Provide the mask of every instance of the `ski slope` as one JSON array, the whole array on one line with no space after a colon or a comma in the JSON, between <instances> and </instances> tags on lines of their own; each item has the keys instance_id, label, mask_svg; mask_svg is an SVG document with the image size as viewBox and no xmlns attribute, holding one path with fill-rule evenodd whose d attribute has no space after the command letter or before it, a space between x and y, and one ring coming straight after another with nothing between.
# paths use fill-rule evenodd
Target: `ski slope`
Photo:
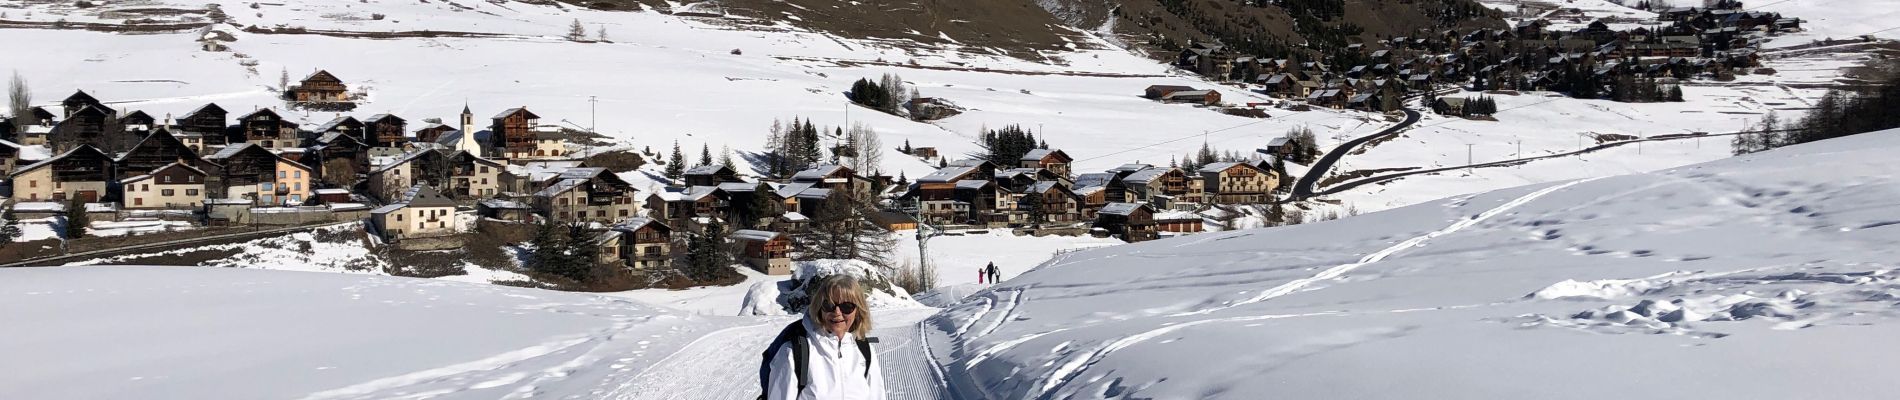
<instances>
[{"instance_id":1,"label":"ski slope","mask_svg":"<svg viewBox=\"0 0 1900 400\"><path fill-rule=\"evenodd\" d=\"M1900 283L1893 264L1900 241L1900 167L1884 156L1900 146L1899 129L1656 172L1527 186L1456 197L1325 223L1192 236L1066 254L930 318L925 334L961 398L1681 398L1887 398L1880 361L1900 354L1888 338L1900 332Z\"/></svg>"}]
</instances>

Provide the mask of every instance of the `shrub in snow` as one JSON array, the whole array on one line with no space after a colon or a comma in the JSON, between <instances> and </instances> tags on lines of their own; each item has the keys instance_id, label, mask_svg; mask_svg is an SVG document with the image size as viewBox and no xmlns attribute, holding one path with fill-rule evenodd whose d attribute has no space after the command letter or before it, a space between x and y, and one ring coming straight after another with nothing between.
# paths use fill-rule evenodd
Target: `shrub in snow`
<instances>
[{"instance_id":1,"label":"shrub in snow","mask_svg":"<svg viewBox=\"0 0 1900 400\"><path fill-rule=\"evenodd\" d=\"M753 315L791 315L802 314L810 300L809 295L803 291L816 278L839 274L849 274L857 277L866 291L866 307L873 309L884 309L922 307L906 290L893 284L892 280L880 269L858 260L830 260L795 261L791 279L781 281L756 283L748 292L742 303L742 313Z\"/></svg>"}]
</instances>

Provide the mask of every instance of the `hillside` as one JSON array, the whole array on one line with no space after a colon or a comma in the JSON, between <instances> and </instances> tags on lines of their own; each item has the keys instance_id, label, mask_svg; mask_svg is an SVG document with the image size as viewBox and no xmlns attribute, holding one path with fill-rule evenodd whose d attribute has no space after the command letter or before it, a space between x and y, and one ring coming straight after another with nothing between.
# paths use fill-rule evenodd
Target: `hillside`
<instances>
[{"instance_id":1,"label":"hillside","mask_svg":"<svg viewBox=\"0 0 1900 400\"><path fill-rule=\"evenodd\" d=\"M1332 222L1170 239L1066 254L928 319L930 349L965 398L1068 398L1072 397L1233 398L1262 396L1305 398L1886 398L1879 362L1900 354L1888 339L1900 331L1894 304L1900 293L1892 265L1900 239L1893 194L1900 190L1900 168L1885 155L1900 147L1900 130L1889 130L1656 172L1527 186L1457 197Z\"/></svg>"}]
</instances>

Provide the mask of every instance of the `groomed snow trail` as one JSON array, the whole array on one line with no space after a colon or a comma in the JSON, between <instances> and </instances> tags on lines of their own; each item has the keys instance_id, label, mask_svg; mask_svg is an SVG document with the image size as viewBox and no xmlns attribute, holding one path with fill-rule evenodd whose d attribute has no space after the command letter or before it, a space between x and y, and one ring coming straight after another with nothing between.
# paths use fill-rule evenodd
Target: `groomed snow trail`
<instances>
[{"instance_id":1,"label":"groomed snow trail","mask_svg":"<svg viewBox=\"0 0 1900 400\"><path fill-rule=\"evenodd\" d=\"M1363 266L1381 261L1401 251L1420 246L1434 238L1458 232L1552 193L1597 179L1591 178L1554 185L1519 197L1475 215L1463 218L1442 229L1408 239L1363 257L1357 262L1331 267L1312 276L1288 282L1262 292L1248 299L1220 306L1169 315L1169 317L1198 316L1285 296L1320 281L1334 279ZM1039 398L1055 398L1060 388L1079 376L1090 367L1117 351L1184 328L1215 322L1235 322L1282 318L1289 315L1252 315L1169 323L1154 329L1120 338L1101 346L1084 357L1070 359L1041 379ZM1295 315L1302 316L1331 315L1335 312Z\"/></svg>"},{"instance_id":2,"label":"groomed snow trail","mask_svg":"<svg viewBox=\"0 0 1900 400\"><path fill-rule=\"evenodd\" d=\"M610 399L724 399L731 400L754 399L760 394L758 384L758 367L763 350L784 325L795 320L787 317L757 318L758 323L712 332L680 348L673 353L623 381L618 382L619 386L599 397ZM876 315L874 335L880 341L874 348L879 359L891 399L945 399L941 382L922 346L918 322L938 312L934 307L913 309L884 310Z\"/></svg>"}]
</instances>

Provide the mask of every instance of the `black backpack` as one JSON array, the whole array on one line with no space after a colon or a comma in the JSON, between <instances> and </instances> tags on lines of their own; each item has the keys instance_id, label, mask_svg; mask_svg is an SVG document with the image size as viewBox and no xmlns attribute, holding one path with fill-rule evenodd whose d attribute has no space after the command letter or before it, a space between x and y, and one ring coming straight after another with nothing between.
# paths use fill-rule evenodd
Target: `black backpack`
<instances>
[{"instance_id":1,"label":"black backpack","mask_svg":"<svg viewBox=\"0 0 1900 400\"><path fill-rule=\"evenodd\" d=\"M808 363L810 349L807 335L801 321L793 321L779 333L763 353L759 376L761 391L759 399L764 400L770 389L770 373L771 363L780 347L788 343L792 344L794 371L798 391L801 392L809 378ZM871 344L878 342L877 338L854 339L856 346L865 361L865 378L871 373ZM793 392L791 397L796 398L798 392Z\"/></svg>"}]
</instances>

